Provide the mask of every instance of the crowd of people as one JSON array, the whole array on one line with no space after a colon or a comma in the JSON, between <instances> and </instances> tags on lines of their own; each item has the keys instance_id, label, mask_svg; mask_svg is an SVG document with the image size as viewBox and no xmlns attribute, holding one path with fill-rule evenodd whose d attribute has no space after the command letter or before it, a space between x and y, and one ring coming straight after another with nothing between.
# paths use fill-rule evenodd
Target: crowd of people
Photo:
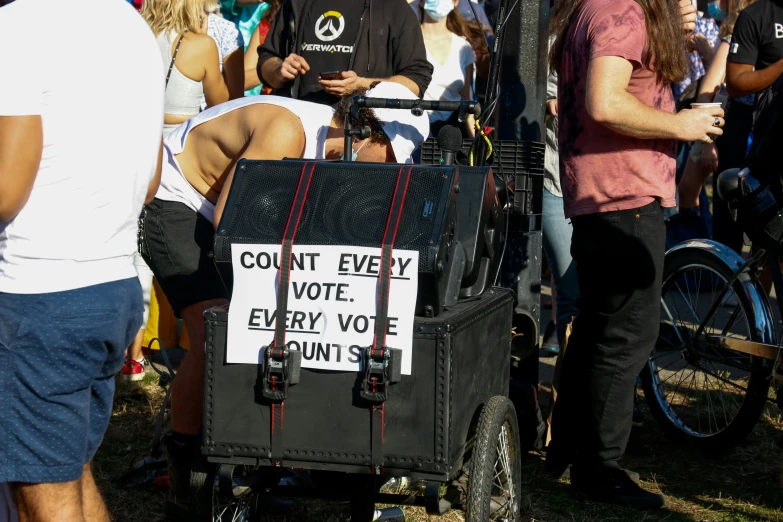
<instances>
[{"instance_id":1,"label":"crowd of people","mask_svg":"<svg viewBox=\"0 0 783 522\"><path fill-rule=\"evenodd\" d=\"M152 338L164 338L163 345L204 346L204 310L227 303L230 291L211 260L212 243L238 159L342 158L345 98L362 92L377 97L456 101L483 98L498 7L495 0L269 0L82 0L87 13L113 22L80 32L81 13L60 0L0 0L0 47L10 49L31 19L39 20L43 39L0 55L0 68L15 74L0 86L0 396L0 480L9 496L0 493L0 518L15 505L20 521L101 521L110 519L89 467L110 418L115 377L134 381L144 376ZM561 352L562 368L545 464L556 478L571 466L571 485L589 499L647 509L663 506L664 498L639 488L637 475L619 466L631 430L635 380L657 337L663 258L669 228L689 217L708 224L709 205L699 204L709 174L743 165L763 129L754 128L760 101L775 95L783 68L783 6L774 0L574 0L553 2L544 203L544 246L555 284L551 351ZM165 510L186 521L189 474L199 449L204 373L204 350L193 349L182 360L172 392L170 433L166 434L170 487ZM420 143L446 125L458 125L465 137L475 136L477 121L438 110L419 117L403 111L363 110L359 116L372 135L353 138L351 157L360 161L410 163ZM743 237L715 194L711 235L739 252ZM780 190L780 178L761 160L755 175Z\"/></svg>"}]
</instances>

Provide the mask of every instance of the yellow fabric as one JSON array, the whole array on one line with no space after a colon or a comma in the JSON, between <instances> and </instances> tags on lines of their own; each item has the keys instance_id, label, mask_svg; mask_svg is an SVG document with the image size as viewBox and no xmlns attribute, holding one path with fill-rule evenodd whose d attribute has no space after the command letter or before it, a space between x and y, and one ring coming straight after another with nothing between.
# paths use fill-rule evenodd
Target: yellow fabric
<instances>
[{"instance_id":1,"label":"yellow fabric","mask_svg":"<svg viewBox=\"0 0 783 522\"><path fill-rule=\"evenodd\" d=\"M189 339L183 323L182 328L182 336L178 336L178 320L174 315L173 310L157 281L153 278L153 282L150 299L150 305L148 321L144 332L143 346L155 350L159 349L159 343L154 343L150 344L154 338L160 338L166 348L178 345L185 349L189 349Z\"/></svg>"}]
</instances>

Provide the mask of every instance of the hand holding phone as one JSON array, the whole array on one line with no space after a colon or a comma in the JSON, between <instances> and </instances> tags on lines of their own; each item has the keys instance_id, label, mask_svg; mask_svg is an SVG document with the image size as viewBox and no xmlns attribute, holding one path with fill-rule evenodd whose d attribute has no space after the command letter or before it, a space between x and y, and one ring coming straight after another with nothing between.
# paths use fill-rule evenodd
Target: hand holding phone
<instances>
[{"instance_id":1,"label":"hand holding phone","mask_svg":"<svg viewBox=\"0 0 783 522\"><path fill-rule=\"evenodd\" d=\"M323 72L319 73L319 78L323 80L341 80L342 78L342 72L340 71L326 71L328 72Z\"/></svg>"}]
</instances>

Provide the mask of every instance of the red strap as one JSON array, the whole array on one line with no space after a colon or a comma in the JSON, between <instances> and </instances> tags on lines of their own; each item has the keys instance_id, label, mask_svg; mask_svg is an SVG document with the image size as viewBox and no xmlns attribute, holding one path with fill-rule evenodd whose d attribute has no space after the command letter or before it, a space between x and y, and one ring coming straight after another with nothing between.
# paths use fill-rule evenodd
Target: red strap
<instances>
[{"instance_id":1,"label":"red strap","mask_svg":"<svg viewBox=\"0 0 783 522\"><path fill-rule=\"evenodd\" d=\"M376 350L382 350L378 356L382 357L385 344L388 319L388 302L390 295L391 271L393 247L402 217L404 205L413 167L401 167L398 176L393 198L386 225L383 239L379 273L378 278L378 290L376 298L376 309L375 334L371 352L371 356L376 357Z\"/></svg>"},{"instance_id":2,"label":"red strap","mask_svg":"<svg viewBox=\"0 0 783 522\"><path fill-rule=\"evenodd\" d=\"M317 162L305 162L296 191L283 236L280 258L280 268L278 274L278 284L276 324L272 355L278 358L282 357L285 340L285 319L288 309L288 296L292 258L292 250L297 231L302 215Z\"/></svg>"},{"instance_id":3,"label":"red strap","mask_svg":"<svg viewBox=\"0 0 783 522\"><path fill-rule=\"evenodd\" d=\"M290 274L292 259L292 250L298 227L304 212L304 207L312 180L316 162L305 162L302 169L282 240L278 277L276 321L274 338L270 352L270 358L282 359L284 354L286 331L286 318L288 310L288 297L290 282ZM284 404L281 400L279 404L271 403L271 459L275 465L282 466L283 448L283 441L282 434L284 427ZM276 390L278 385L285 386L285 383L276 383L276 378L272 376L271 381L272 390Z\"/></svg>"}]
</instances>

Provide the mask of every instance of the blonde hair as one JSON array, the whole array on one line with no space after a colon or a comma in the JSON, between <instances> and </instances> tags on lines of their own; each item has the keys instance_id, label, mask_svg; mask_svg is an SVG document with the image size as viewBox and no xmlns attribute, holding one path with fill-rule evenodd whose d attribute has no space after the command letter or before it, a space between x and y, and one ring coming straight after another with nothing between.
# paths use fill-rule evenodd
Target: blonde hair
<instances>
[{"instance_id":1,"label":"blonde hair","mask_svg":"<svg viewBox=\"0 0 783 522\"><path fill-rule=\"evenodd\" d=\"M728 15L720 26L719 37L723 38L732 34L739 15L745 8L754 3L754 0L734 0L729 2Z\"/></svg>"},{"instance_id":2,"label":"blonde hair","mask_svg":"<svg viewBox=\"0 0 783 522\"><path fill-rule=\"evenodd\" d=\"M156 36L164 32L174 32L181 34L187 31L198 31L202 20L206 16L205 9L205 0L145 0L142 5L141 14Z\"/></svg>"}]
</instances>

